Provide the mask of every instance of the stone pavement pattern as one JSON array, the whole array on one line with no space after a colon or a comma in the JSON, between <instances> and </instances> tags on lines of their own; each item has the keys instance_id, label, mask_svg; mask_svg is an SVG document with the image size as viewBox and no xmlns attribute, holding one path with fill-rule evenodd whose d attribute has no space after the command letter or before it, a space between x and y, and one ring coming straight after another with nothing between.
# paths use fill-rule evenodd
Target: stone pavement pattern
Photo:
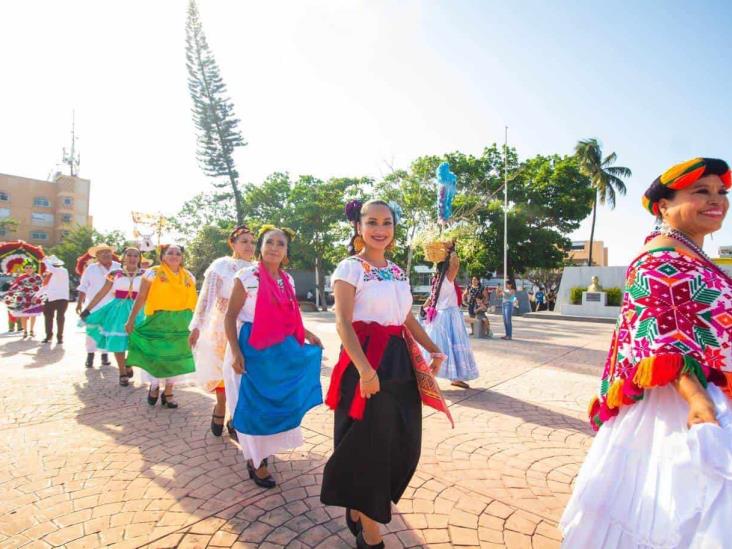
<instances>
[{"instance_id":1,"label":"stone pavement pattern","mask_svg":"<svg viewBox=\"0 0 732 549\"><path fill-rule=\"evenodd\" d=\"M85 370L83 336L71 314L64 346L46 345L3 334L0 343L0 548L180 547L344 548L356 545L344 524L342 509L325 507L318 501L322 469L332 447L332 414L323 407L313 410L304 421L305 445L293 452L276 456L271 469L279 484L275 490L262 490L248 479L243 458L233 440L213 437L209 429L213 399L190 384L176 388L180 409L171 410L148 406L137 370L134 387L119 387L116 365ZM387 547L471 547L548 548L560 546L556 525L593 434L584 420L586 402L595 388L612 326L534 319L514 319L514 341L486 340L473 342L481 373L470 391L442 385L457 425L453 431L445 417L426 408L422 456L417 473L396 509L384 539ZM307 326L322 337L327 348L322 380L324 388L339 347L331 314L306 314ZM501 336L500 318L492 317L495 332Z\"/></svg>"}]
</instances>

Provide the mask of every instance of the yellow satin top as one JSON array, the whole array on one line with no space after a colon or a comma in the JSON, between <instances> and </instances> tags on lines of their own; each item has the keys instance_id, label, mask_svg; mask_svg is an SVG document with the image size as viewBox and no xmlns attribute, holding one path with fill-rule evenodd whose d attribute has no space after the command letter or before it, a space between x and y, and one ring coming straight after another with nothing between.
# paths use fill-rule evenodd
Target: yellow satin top
<instances>
[{"instance_id":1,"label":"yellow satin top","mask_svg":"<svg viewBox=\"0 0 732 549\"><path fill-rule=\"evenodd\" d=\"M150 269L145 278L152 282L145 305L145 315L148 316L157 311L172 311L195 310L197 295L195 284L195 279L189 271L181 267L178 273L174 273L167 265L163 264Z\"/></svg>"}]
</instances>

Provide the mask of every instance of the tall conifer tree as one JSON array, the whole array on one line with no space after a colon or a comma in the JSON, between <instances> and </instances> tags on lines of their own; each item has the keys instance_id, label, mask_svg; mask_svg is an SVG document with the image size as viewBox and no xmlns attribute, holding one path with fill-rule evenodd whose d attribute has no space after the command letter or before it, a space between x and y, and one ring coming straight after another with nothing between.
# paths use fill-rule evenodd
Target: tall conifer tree
<instances>
[{"instance_id":1,"label":"tall conifer tree","mask_svg":"<svg viewBox=\"0 0 732 549\"><path fill-rule=\"evenodd\" d=\"M233 199L235 205L237 222L241 224L244 220L238 172L233 159L234 148L247 145L238 128L240 121L235 115L233 102L227 95L227 90L212 52L207 42L200 19L195 0L190 0L188 8L188 17L186 25L186 64L189 76L188 85L193 104L193 120L197 130L198 151L197 156L200 166L206 175L217 178L224 177L228 180L213 182L216 188L229 190L218 195L221 199Z\"/></svg>"}]
</instances>

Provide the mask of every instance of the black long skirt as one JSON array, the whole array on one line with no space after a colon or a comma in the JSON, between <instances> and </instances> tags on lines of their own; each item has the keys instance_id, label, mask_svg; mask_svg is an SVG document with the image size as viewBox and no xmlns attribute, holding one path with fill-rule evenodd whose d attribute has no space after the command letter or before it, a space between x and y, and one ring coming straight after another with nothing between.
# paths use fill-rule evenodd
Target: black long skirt
<instances>
[{"instance_id":1,"label":"black long skirt","mask_svg":"<svg viewBox=\"0 0 732 549\"><path fill-rule=\"evenodd\" d=\"M349 365L342 378L340 402L335 412L334 427L334 452L325 466L321 491L321 501L327 505L346 507L359 511L377 522L385 524L391 522L391 502L398 502L416 470L421 451L422 417L421 401L408 350L404 341L393 336L388 343L377 372L380 380L380 392L367 401L363 420L354 420L347 415L359 380L358 373L353 364Z\"/></svg>"}]
</instances>

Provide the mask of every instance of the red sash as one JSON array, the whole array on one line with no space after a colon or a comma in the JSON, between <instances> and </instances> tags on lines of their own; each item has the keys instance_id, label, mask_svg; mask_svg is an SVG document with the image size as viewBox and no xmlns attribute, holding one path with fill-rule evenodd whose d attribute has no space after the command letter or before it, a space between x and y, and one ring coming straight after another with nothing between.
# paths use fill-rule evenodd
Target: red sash
<instances>
[{"instance_id":1,"label":"red sash","mask_svg":"<svg viewBox=\"0 0 732 549\"><path fill-rule=\"evenodd\" d=\"M366 349L366 356L372 368L377 372L390 337L398 337L404 339L407 346L415 373L421 399L424 404L446 414L453 427L454 422L452 417L431 370L421 354L418 344L405 326L384 326L377 323L369 323L358 321L352 324L362 348L368 338L368 345ZM352 361L346 350L342 346L338 361L333 370L330 384L325 401L326 405L332 409L336 408L340 400L340 391L343 375ZM363 419L366 404L366 400L361 394L358 384L349 409L349 416L354 419L359 420Z\"/></svg>"}]
</instances>

